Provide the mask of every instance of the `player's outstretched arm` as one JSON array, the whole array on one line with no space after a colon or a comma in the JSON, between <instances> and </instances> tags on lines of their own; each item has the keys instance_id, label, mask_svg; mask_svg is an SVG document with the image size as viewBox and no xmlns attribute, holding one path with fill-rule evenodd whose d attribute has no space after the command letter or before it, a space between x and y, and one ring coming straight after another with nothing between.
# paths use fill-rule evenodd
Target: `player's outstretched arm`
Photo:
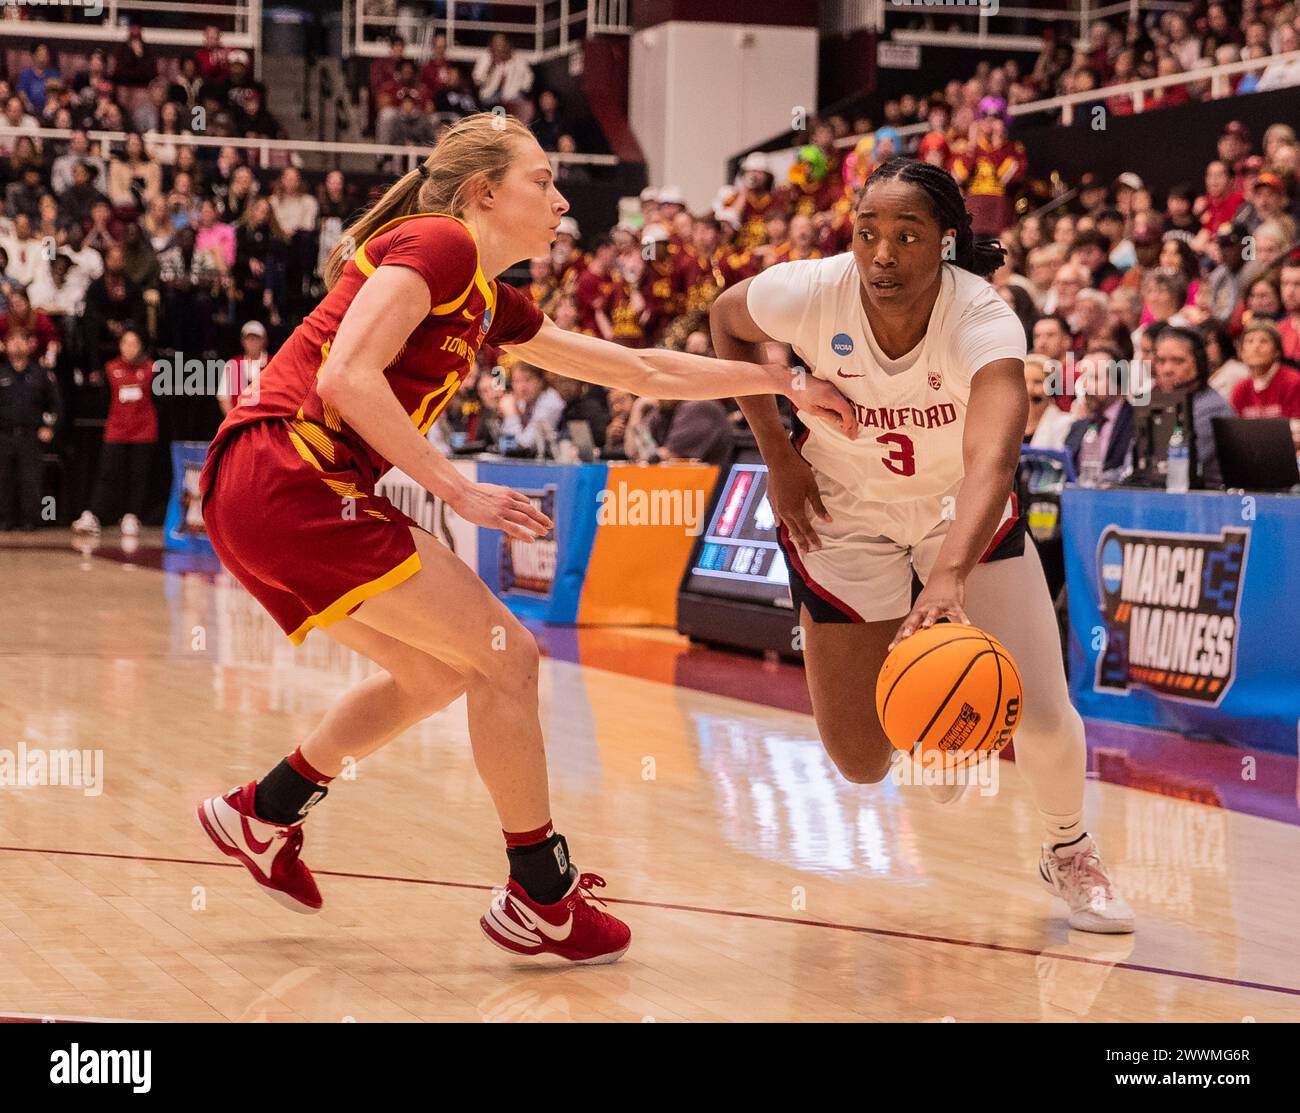
<instances>
[{"instance_id":1,"label":"player's outstretched arm","mask_svg":"<svg viewBox=\"0 0 1300 1113\"><path fill-rule=\"evenodd\" d=\"M851 437L856 431L856 421L849 403L831 384L806 375L793 376L787 368L744 361L711 358L658 349L646 350L627 348L611 342L560 329L547 319L535 337L523 344L509 345L510 349L530 363L568 377L662 399L709 399L763 395L780 395L791 398L798 407L833 421Z\"/></svg>"},{"instance_id":2,"label":"player's outstretched arm","mask_svg":"<svg viewBox=\"0 0 1300 1113\"><path fill-rule=\"evenodd\" d=\"M751 396L737 400L754 435L769 472L768 494L771 507L778 523L785 526L795 546L803 552L820 548L820 542L812 521L813 514L829 522L830 516L823 505L813 470L794 449L788 438L774 399L770 396ZM751 280L747 279L723 292L710 307L710 325L714 350L725 358L754 361L761 358L761 344L775 340L760 329L748 311L746 291ZM857 436L856 417L850 435Z\"/></svg>"},{"instance_id":3,"label":"player's outstretched arm","mask_svg":"<svg viewBox=\"0 0 1300 1113\"><path fill-rule=\"evenodd\" d=\"M531 541L546 533L553 524L523 495L498 485L473 483L465 478L417 429L388 384L384 371L430 310L429 286L414 270L400 266L380 266L359 290L346 311L317 379L317 391L372 448L426 489L445 500L462 517L478 525L499 529L520 540Z\"/></svg>"}]
</instances>

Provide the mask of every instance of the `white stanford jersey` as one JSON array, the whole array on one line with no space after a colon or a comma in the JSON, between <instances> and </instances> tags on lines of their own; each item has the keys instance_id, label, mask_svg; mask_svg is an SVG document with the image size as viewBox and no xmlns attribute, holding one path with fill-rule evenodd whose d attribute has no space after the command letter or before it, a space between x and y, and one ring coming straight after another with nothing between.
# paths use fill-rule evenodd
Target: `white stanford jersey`
<instances>
[{"instance_id":1,"label":"white stanford jersey","mask_svg":"<svg viewBox=\"0 0 1300 1113\"><path fill-rule=\"evenodd\" d=\"M829 421L800 413L807 430L799 450L816 472L829 513L848 510L859 529L908 547L918 544L945 518L944 496L955 493L964 473L962 438L972 378L981 367L1002 358L1025 359L1026 337L1019 319L986 280L949 264L942 264L941 288L926 333L915 349L896 361L886 358L875 343L861 302L862 286L851 251L827 259L777 263L750 281L747 305L754 322L773 339L791 344L809 372L834 384L854 405L860 425L858 440L850 440Z\"/></svg>"}]
</instances>

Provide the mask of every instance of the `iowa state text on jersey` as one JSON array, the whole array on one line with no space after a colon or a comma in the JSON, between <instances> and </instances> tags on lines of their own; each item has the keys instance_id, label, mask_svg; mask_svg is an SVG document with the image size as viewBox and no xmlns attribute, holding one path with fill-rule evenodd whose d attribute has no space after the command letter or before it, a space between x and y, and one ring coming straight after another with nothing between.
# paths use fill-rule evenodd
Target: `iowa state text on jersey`
<instances>
[{"instance_id":1,"label":"iowa state text on jersey","mask_svg":"<svg viewBox=\"0 0 1300 1113\"><path fill-rule=\"evenodd\" d=\"M1097 547L1097 567L1101 588L1101 606L1105 627L1105 645L1097 664L1094 688L1101 692L1124 693L1139 685L1169 697L1217 706L1233 684L1240 623L1240 604L1250 529L1225 529L1217 536L1126 530L1111 525L1102 534Z\"/></svg>"}]
</instances>

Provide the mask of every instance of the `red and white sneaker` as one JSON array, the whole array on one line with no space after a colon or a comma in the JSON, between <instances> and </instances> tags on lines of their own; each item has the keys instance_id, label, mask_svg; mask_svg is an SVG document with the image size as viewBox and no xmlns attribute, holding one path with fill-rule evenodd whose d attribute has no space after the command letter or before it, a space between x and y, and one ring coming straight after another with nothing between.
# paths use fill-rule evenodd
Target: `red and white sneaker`
<instances>
[{"instance_id":1,"label":"red and white sneaker","mask_svg":"<svg viewBox=\"0 0 1300 1113\"><path fill-rule=\"evenodd\" d=\"M242 861L264 892L286 908L302 914L317 914L322 906L322 898L310 871L300 859L303 837L301 822L293 825L280 825L259 820L253 809L256 781L203 801L196 808L199 822L213 843L225 854Z\"/></svg>"},{"instance_id":2,"label":"red and white sneaker","mask_svg":"<svg viewBox=\"0 0 1300 1113\"><path fill-rule=\"evenodd\" d=\"M494 895L487 914L480 919L480 925L488 940L504 950L520 955L554 954L577 964L611 964L622 957L630 945L631 929L619 919L595 907L595 903L603 903L591 890L605 885L604 879L590 872L577 876L561 900L553 904L545 905L534 902L514 879Z\"/></svg>"}]
</instances>

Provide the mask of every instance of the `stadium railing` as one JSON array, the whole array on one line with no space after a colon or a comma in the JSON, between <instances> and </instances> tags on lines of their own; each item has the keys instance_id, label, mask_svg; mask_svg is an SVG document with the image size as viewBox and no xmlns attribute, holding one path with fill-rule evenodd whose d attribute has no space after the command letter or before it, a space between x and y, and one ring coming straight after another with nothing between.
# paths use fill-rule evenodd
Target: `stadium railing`
<instances>
[{"instance_id":1,"label":"stadium railing","mask_svg":"<svg viewBox=\"0 0 1300 1113\"><path fill-rule=\"evenodd\" d=\"M1009 106L1008 111L1012 117L1031 116L1060 111L1062 127L1073 124L1075 110L1078 106L1104 102L1116 96L1133 96L1135 114L1144 111L1146 96L1158 90L1180 85L1196 86L1208 84L1212 98L1225 96L1230 88L1230 79L1240 74L1268 69L1272 65L1300 65L1300 50L1286 53L1187 71L1182 73L1111 86ZM796 159L798 146L766 150L773 172L779 179ZM901 138L923 135L930 129L926 122L895 128ZM858 133L835 141L837 147L852 148L865 136ZM741 159L754 148L748 148L735 156L736 161ZM1296 93L1300 97L1300 84Z\"/></svg>"},{"instance_id":2,"label":"stadium railing","mask_svg":"<svg viewBox=\"0 0 1300 1113\"><path fill-rule=\"evenodd\" d=\"M823 6L822 30L845 35L859 29L890 34L890 42L905 44L976 47L1036 51L1042 47L1042 37L1006 32L1008 25L1020 26L1029 21L1041 22L1045 28L1060 23L1071 24L1076 42L1086 40L1091 23L1121 14L1135 23L1143 13L1173 11L1188 14L1193 6L1188 0L1139 0L1126 0L1104 5L1088 0L1079 0L1071 7L1024 7L1007 5L996 0L957 0L941 5L921 0L829 0ZM918 30L890 27L891 20L927 15L944 21L949 27L957 20L967 21L971 29Z\"/></svg>"},{"instance_id":3,"label":"stadium railing","mask_svg":"<svg viewBox=\"0 0 1300 1113\"><path fill-rule=\"evenodd\" d=\"M262 0L219 0L179 4L171 0L80 0L76 3L47 3L22 5L27 12L39 15L46 6L57 6L59 11L82 15L82 19L62 20L0 18L0 36L28 41L69 40L116 45L125 42L128 36L127 21L142 28L146 44L154 45L200 47L204 40L204 27L210 24L222 29L222 46L253 51L255 60L261 56ZM177 27L178 17L180 21L188 19L193 27ZM6 0L1 6L11 11L18 6Z\"/></svg>"},{"instance_id":4,"label":"stadium railing","mask_svg":"<svg viewBox=\"0 0 1300 1113\"><path fill-rule=\"evenodd\" d=\"M630 0L516 0L508 5L490 5L477 0L426 0L420 6L428 9L429 18L419 18L413 5L407 2L393 15L367 11L367 0L353 0L351 7L351 35L345 38L345 52L360 57L382 57L388 53L388 37L399 33L408 43L407 54L421 61L429 56L435 32L447 34L447 56L454 61L469 61L486 47L490 36L499 32L507 34L523 59L535 64L576 52L585 38L597 34L630 34L631 28ZM478 18L492 7L505 7L510 12L532 9L530 18L500 19Z\"/></svg>"},{"instance_id":5,"label":"stadium railing","mask_svg":"<svg viewBox=\"0 0 1300 1113\"><path fill-rule=\"evenodd\" d=\"M413 169L417 162L428 155L430 148L354 142L337 142L268 138L223 137L188 134L162 134L144 133L145 144L169 144L198 147L232 147L257 153L256 169L272 169L290 164L286 155L319 155L323 165L304 167L315 170L339 168L338 159L346 154L402 160L406 170ZM546 152L554 168L563 163L596 166L615 166L620 163L615 155ZM0 125L0 137L28 136L40 140L67 140L73 135L71 129L41 128L37 129ZM87 130L87 135L92 144L100 144L104 158L110 156L103 144L124 143L127 133L119 131Z\"/></svg>"}]
</instances>

